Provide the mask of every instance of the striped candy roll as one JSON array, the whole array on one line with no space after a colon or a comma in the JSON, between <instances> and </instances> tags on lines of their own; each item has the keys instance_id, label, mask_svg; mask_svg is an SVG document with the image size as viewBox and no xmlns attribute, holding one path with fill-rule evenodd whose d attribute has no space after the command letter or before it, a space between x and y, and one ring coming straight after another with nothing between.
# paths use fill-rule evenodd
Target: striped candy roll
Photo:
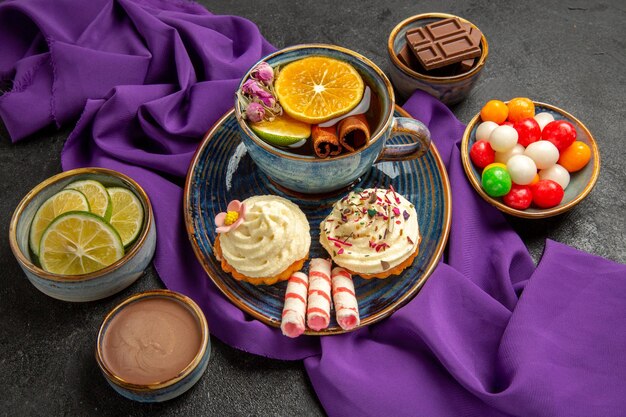
<instances>
[{"instance_id":1,"label":"striped candy roll","mask_svg":"<svg viewBox=\"0 0 626 417\"><path fill-rule=\"evenodd\" d=\"M340 267L335 267L332 271L332 292L336 315L336 319L341 328L345 330L352 329L360 324L360 319L357 300L355 294L354 286L351 275L348 271Z\"/></svg>"},{"instance_id":2,"label":"striped candy roll","mask_svg":"<svg viewBox=\"0 0 626 417\"><path fill-rule=\"evenodd\" d=\"M285 295L285 302L282 314L281 328L283 335L293 338L297 337L303 333L305 329L305 316L307 301L308 281L308 276L301 272L294 272L289 279Z\"/></svg>"},{"instance_id":3,"label":"striped candy roll","mask_svg":"<svg viewBox=\"0 0 626 417\"><path fill-rule=\"evenodd\" d=\"M309 267L309 280L307 318L307 326L313 330L318 331L328 327L330 316L330 311L331 301L330 297L331 289L331 280L330 276L331 270L331 261L324 259L316 258L311 260Z\"/></svg>"}]
</instances>

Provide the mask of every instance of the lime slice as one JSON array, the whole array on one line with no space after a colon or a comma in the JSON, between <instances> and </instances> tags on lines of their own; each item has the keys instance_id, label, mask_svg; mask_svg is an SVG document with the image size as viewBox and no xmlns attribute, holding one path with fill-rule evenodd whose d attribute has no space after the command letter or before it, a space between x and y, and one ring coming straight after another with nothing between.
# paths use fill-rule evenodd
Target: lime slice
<instances>
[{"instance_id":1,"label":"lime slice","mask_svg":"<svg viewBox=\"0 0 626 417\"><path fill-rule=\"evenodd\" d=\"M90 273L107 267L123 257L124 249L121 239L117 232L106 222L101 217L89 212L72 211L60 215L50 224L41 237L39 260L43 269L52 273L68 275L78 275Z\"/></svg>"},{"instance_id":2,"label":"lime slice","mask_svg":"<svg viewBox=\"0 0 626 417\"><path fill-rule=\"evenodd\" d=\"M127 247L134 242L142 228L144 212L140 200L136 197L134 193L127 189L119 187L106 188L112 200L112 211L110 223L119 234L125 247Z\"/></svg>"},{"instance_id":3,"label":"lime slice","mask_svg":"<svg viewBox=\"0 0 626 417\"><path fill-rule=\"evenodd\" d=\"M275 146L288 146L308 138L311 134L311 124L300 122L286 115L276 117L272 122L264 121L250 124L251 129L263 140Z\"/></svg>"},{"instance_id":4,"label":"lime slice","mask_svg":"<svg viewBox=\"0 0 626 417\"><path fill-rule=\"evenodd\" d=\"M90 209L88 201L84 194L75 190L62 190L45 201L36 212L30 227L30 247L33 253L38 256L41 237L45 230L53 220L61 214L70 211L89 211Z\"/></svg>"},{"instance_id":5,"label":"lime slice","mask_svg":"<svg viewBox=\"0 0 626 417\"><path fill-rule=\"evenodd\" d=\"M111 200L105 187L99 182L92 180L83 180L71 183L64 189L73 189L82 192L86 197L89 203L91 212L101 217L106 221L109 221L112 210Z\"/></svg>"}]
</instances>

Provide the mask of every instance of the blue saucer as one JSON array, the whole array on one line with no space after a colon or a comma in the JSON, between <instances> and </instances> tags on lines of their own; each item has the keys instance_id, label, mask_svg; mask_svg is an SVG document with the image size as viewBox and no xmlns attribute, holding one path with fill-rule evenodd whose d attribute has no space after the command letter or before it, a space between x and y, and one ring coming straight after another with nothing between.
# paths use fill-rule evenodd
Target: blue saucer
<instances>
[{"instance_id":1,"label":"blue saucer","mask_svg":"<svg viewBox=\"0 0 626 417\"><path fill-rule=\"evenodd\" d=\"M302 209L310 223L312 240L309 259L329 256L319 243L319 224L327 216L335 202L348 192L347 190L332 196L296 196L272 184L264 174L258 170L240 139L238 125L232 110L215 124L202 141L191 163L186 182L184 200L186 225L195 254L214 283L234 304L260 321L276 327L280 325L286 282L270 286L263 285L257 286L236 280L222 270L213 253L215 234L214 215L226 210L228 202L234 199L242 200L255 195L274 194L290 199ZM451 204L450 187L445 168L433 144L428 153L420 159L402 162L387 162L375 164L355 186L363 189L373 187L388 188L390 184L401 194L414 204L419 218L419 226L422 239L419 252L413 264L400 275L387 278L366 280L355 276L354 282L361 318L361 327L374 323L390 315L417 294L440 260L448 237L451 219ZM328 329L318 332L307 330L307 335L325 335L345 332L337 324L331 311L332 318ZM391 138L390 143L409 143L411 139L405 136ZM400 108L396 108L396 116L411 117Z\"/></svg>"}]
</instances>

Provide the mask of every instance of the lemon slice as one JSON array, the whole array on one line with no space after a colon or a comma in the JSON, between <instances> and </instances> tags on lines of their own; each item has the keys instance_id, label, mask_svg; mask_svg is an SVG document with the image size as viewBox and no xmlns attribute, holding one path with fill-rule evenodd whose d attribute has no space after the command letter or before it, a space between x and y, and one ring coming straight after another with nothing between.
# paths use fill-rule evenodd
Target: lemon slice
<instances>
[{"instance_id":1,"label":"lemon slice","mask_svg":"<svg viewBox=\"0 0 626 417\"><path fill-rule=\"evenodd\" d=\"M71 183L64 189L73 189L82 192L86 197L89 203L90 209L91 212L101 217L106 221L109 221L111 215L112 207L111 200L105 187L99 182L92 180L83 180Z\"/></svg>"},{"instance_id":2,"label":"lemon slice","mask_svg":"<svg viewBox=\"0 0 626 417\"><path fill-rule=\"evenodd\" d=\"M124 249L121 239L116 231L100 217L92 213L76 211L72 211L60 215L50 224L41 237L39 260L43 269L51 273L67 275L78 275L85 274L99 270L112 264L123 257Z\"/></svg>"},{"instance_id":3,"label":"lemon slice","mask_svg":"<svg viewBox=\"0 0 626 417\"><path fill-rule=\"evenodd\" d=\"M292 62L281 68L275 84L275 89L278 100L285 112L295 119L306 123L315 124L324 122L347 113L360 103L364 90L364 83L360 75L353 66L343 61L321 56L315 56Z\"/></svg>"},{"instance_id":4,"label":"lemon slice","mask_svg":"<svg viewBox=\"0 0 626 417\"><path fill-rule=\"evenodd\" d=\"M140 201L133 192L127 189L119 187L106 188L111 198L112 206L112 211L110 223L119 234L125 247L127 247L134 242L142 228L144 212L143 207Z\"/></svg>"},{"instance_id":5,"label":"lemon slice","mask_svg":"<svg viewBox=\"0 0 626 417\"><path fill-rule=\"evenodd\" d=\"M296 120L286 115L278 116L272 121L264 121L250 124L251 129L263 140L275 146L289 146L308 138L311 134L311 125Z\"/></svg>"},{"instance_id":6,"label":"lemon slice","mask_svg":"<svg viewBox=\"0 0 626 417\"><path fill-rule=\"evenodd\" d=\"M53 220L61 214L70 211L89 211L90 209L88 201L84 194L75 190L62 190L48 199L40 206L35 215L31 224L29 240L31 251L38 256L41 237L45 230Z\"/></svg>"}]
</instances>

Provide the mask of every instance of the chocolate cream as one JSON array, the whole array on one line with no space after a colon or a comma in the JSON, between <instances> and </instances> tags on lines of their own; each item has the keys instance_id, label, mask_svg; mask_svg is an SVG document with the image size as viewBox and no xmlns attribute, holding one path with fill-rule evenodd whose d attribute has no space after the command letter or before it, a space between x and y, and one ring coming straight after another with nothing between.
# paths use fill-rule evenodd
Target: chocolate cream
<instances>
[{"instance_id":1,"label":"chocolate cream","mask_svg":"<svg viewBox=\"0 0 626 417\"><path fill-rule=\"evenodd\" d=\"M102 343L102 354L105 365L111 372L129 383L138 384L151 384L165 381L175 377L193 361L201 346L201 329L194 315L181 302L161 297L151 297L138 300L121 309L112 319L105 332Z\"/></svg>"}]
</instances>

